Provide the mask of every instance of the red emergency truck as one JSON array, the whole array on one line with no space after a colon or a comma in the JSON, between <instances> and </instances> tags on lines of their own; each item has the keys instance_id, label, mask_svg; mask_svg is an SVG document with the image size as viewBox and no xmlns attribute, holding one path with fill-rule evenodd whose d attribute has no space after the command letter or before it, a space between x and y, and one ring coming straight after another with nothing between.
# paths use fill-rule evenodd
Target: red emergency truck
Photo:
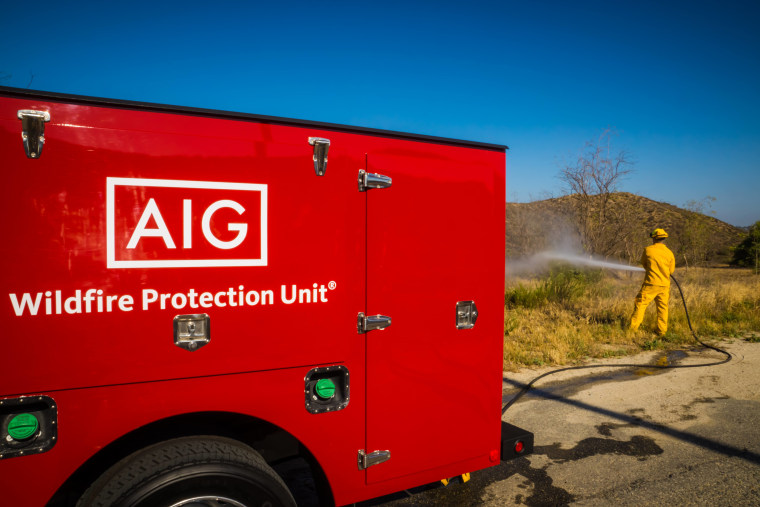
<instances>
[{"instance_id":1,"label":"red emergency truck","mask_svg":"<svg viewBox=\"0 0 760 507\"><path fill-rule=\"evenodd\" d=\"M322 504L347 504L482 469L530 451L533 436L501 422L504 255L505 146L279 118L0 88L0 150L4 178L0 200L3 216L0 375L0 504L5 505L294 505L289 486L276 471L285 460L302 459Z\"/></svg>"}]
</instances>

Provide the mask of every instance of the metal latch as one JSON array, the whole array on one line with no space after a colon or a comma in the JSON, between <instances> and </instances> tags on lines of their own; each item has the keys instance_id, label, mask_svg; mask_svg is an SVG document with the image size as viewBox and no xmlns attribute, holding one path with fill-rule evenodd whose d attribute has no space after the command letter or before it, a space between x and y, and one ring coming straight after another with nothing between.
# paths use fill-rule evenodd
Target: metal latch
<instances>
[{"instance_id":1,"label":"metal latch","mask_svg":"<svg viewBox=\"0 0 760 507\"><path fill-rule=\"evenodd\" d=\"M191 351L195 351L210 342L210 318L208 314L191 314L189 315L177 315L174 319L174 342L176 346Z\"/></svg>"},{"instance_id":2,"label":"metal latch","mask_svg":"<svg viewBox=\"0 0 760 507\"><path fill-rule=\"evenodd\" d=\"M328 139L316 137L309 137L308 140L309 144L313 146L313 155L314 169L317 176L324 176L326 169L328 153L330 144L330 140Z\"/></svg>"},{"instance_id":3,"label":"metal latch","mask_svg":"<svg viewBox=\"0 0 760 507\"><path fill-rule=\"evenodd\" d=\"M390 450L379 451L375 451L368 454L363 450L358 450L358 469L363 470L371 466L379 464L389 460L391 456Z\"/></svg>"},{"instance_id":4,"label":"metal latch","mask_svg":"<svg viewBox=\"0 0 760 507\"><path fill-rule=\"evenodd\" d=\"M391 186L392 180L390 177L374 173L369 173L363 170L359 170L358 181L358 188L360 192L364 192L370 189L376 189L387 188Z\"/></svg>"},{"instance_id":5,"label":"metal latch","mask_svg":"<svg viewBox=\"0 0 760 507\"><path fill-rule=\"evenodd\" d=\"M469 329L474 327L478 316L477 308L474 301L460 301L456 303L456 329Z\"/></svg>"},{"instance_id":6,"label":"metal latch","mask_svg":"<svg viewBox=\"0 0 760 507\"><path fill-rule=\"evenodd\" d=\"M374 330L383 329L391 325L391 317L381 315L367 316L364 313L360 312L357 318L357 323L358 333L361 334Z\"/></svg>"},{"instance_id":7,"label":"metal latch","mask_svg":"<svg viewBox=\"0 0 760 507\"><path fill-rule=\"evenodd\" d=\"M50 115L48 111L26 110L18 110L17 115L22 122L22 138L25 151L28 158L35 159L40 157L44 142L44 123L50 121Z\"/></svg>"}]
</instances>

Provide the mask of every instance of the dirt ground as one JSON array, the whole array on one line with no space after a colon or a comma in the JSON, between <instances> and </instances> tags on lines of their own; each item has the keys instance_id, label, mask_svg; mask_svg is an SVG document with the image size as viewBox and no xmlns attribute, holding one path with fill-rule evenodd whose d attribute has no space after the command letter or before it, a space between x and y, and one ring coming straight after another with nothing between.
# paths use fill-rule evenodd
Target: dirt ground
<instances>
[{"instance_id":1,"label":"dirt ground","mask_svg":"<svg viewBox=\"0 0 760 507\"><path fill-rule=\"evenodd\" d=\"M534 454L473 474L470 482L455 481L447 487L436 484L370 502L364 505L577 505L760 505L760 344L737 339L719 343L734 356L731 362L719 366L658 370L651 368L605 368L564 372L545 378L506 412L504 420L535 433ZM601 364L693 364L718 361L723 357L713 351L689 350L668 353L656 352L597 362ZM550 369L522 371L505 375L504 401L511 399L522 384Z\"/></svg>"}]
</instances>

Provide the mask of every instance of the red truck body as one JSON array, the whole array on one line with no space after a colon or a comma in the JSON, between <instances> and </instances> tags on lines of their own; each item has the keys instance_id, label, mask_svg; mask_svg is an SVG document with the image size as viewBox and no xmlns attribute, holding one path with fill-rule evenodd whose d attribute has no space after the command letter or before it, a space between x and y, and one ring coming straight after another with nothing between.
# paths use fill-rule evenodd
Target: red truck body
<instances>
[{"instance_id":1,"label":"red truck body","mask_svg":"<svg viewBox=\"0 0 760 507\"><path fill-rule=\"evenodd\" d=\"M0 88L0 143L5 179L0 199L6 230L0 253L3 270L0 311L3 332L0 397L0 436L9 440L7 423L18 412L39 410L44 436L0 450L0 492L6 505L69 504L109 466L142 447L171 438L199 434L239 438L272 462L291 452L308 458L316 479L336 504L348 504L498 464L502 442L500 422L503 332L505 147L274 118L32 92ZM310 371L341 373L342 402L316 412L308 408ZM457 328L457 302L477 304L477 322L470 328ZM43 146L28 125L19 111L45 112ZM318 174L314 138L329 139L329 157L323 176ZM388 188L359 188L360 171L392 178ZM363 332L361 314L390 316L391 326ZM362 469L359 452L390 451L390 459ZM198 340L176 321L182 315L210 332Z\"/></svg>"}]
</instances>

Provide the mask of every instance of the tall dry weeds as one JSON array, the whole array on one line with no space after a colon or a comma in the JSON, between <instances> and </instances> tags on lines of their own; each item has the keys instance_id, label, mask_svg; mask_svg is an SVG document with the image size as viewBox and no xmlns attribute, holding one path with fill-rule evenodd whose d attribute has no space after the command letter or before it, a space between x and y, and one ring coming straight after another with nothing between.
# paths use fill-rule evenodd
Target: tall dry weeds
<instances>
[{"instance_id":1,"label":"tall dry weeds","mask_svg":"<svg viewBox=\"0 0 760 507\"><path fill-rule=\"evenodd\" d=\"M633 301L640 287L642 278L640 273L626 274L610 271L583 271L568 267L555 267L552 272L538 277L508 280L505 296L504 337L504 368L510 371L525 365L561 365L574 363L589 357L609 357L660 348L682 347L693 342L680 296L674 283L671 287L669 330L664 337L656 337L653 332L656 318L655 304L650 305L639 331L633 333L627 329L633 308ZM675 275L684 290L692 325L702 339L743 336L749 333L760 337L760 277L747 270L716 268L677 269Z\"/></svg>"}]
</instances>

